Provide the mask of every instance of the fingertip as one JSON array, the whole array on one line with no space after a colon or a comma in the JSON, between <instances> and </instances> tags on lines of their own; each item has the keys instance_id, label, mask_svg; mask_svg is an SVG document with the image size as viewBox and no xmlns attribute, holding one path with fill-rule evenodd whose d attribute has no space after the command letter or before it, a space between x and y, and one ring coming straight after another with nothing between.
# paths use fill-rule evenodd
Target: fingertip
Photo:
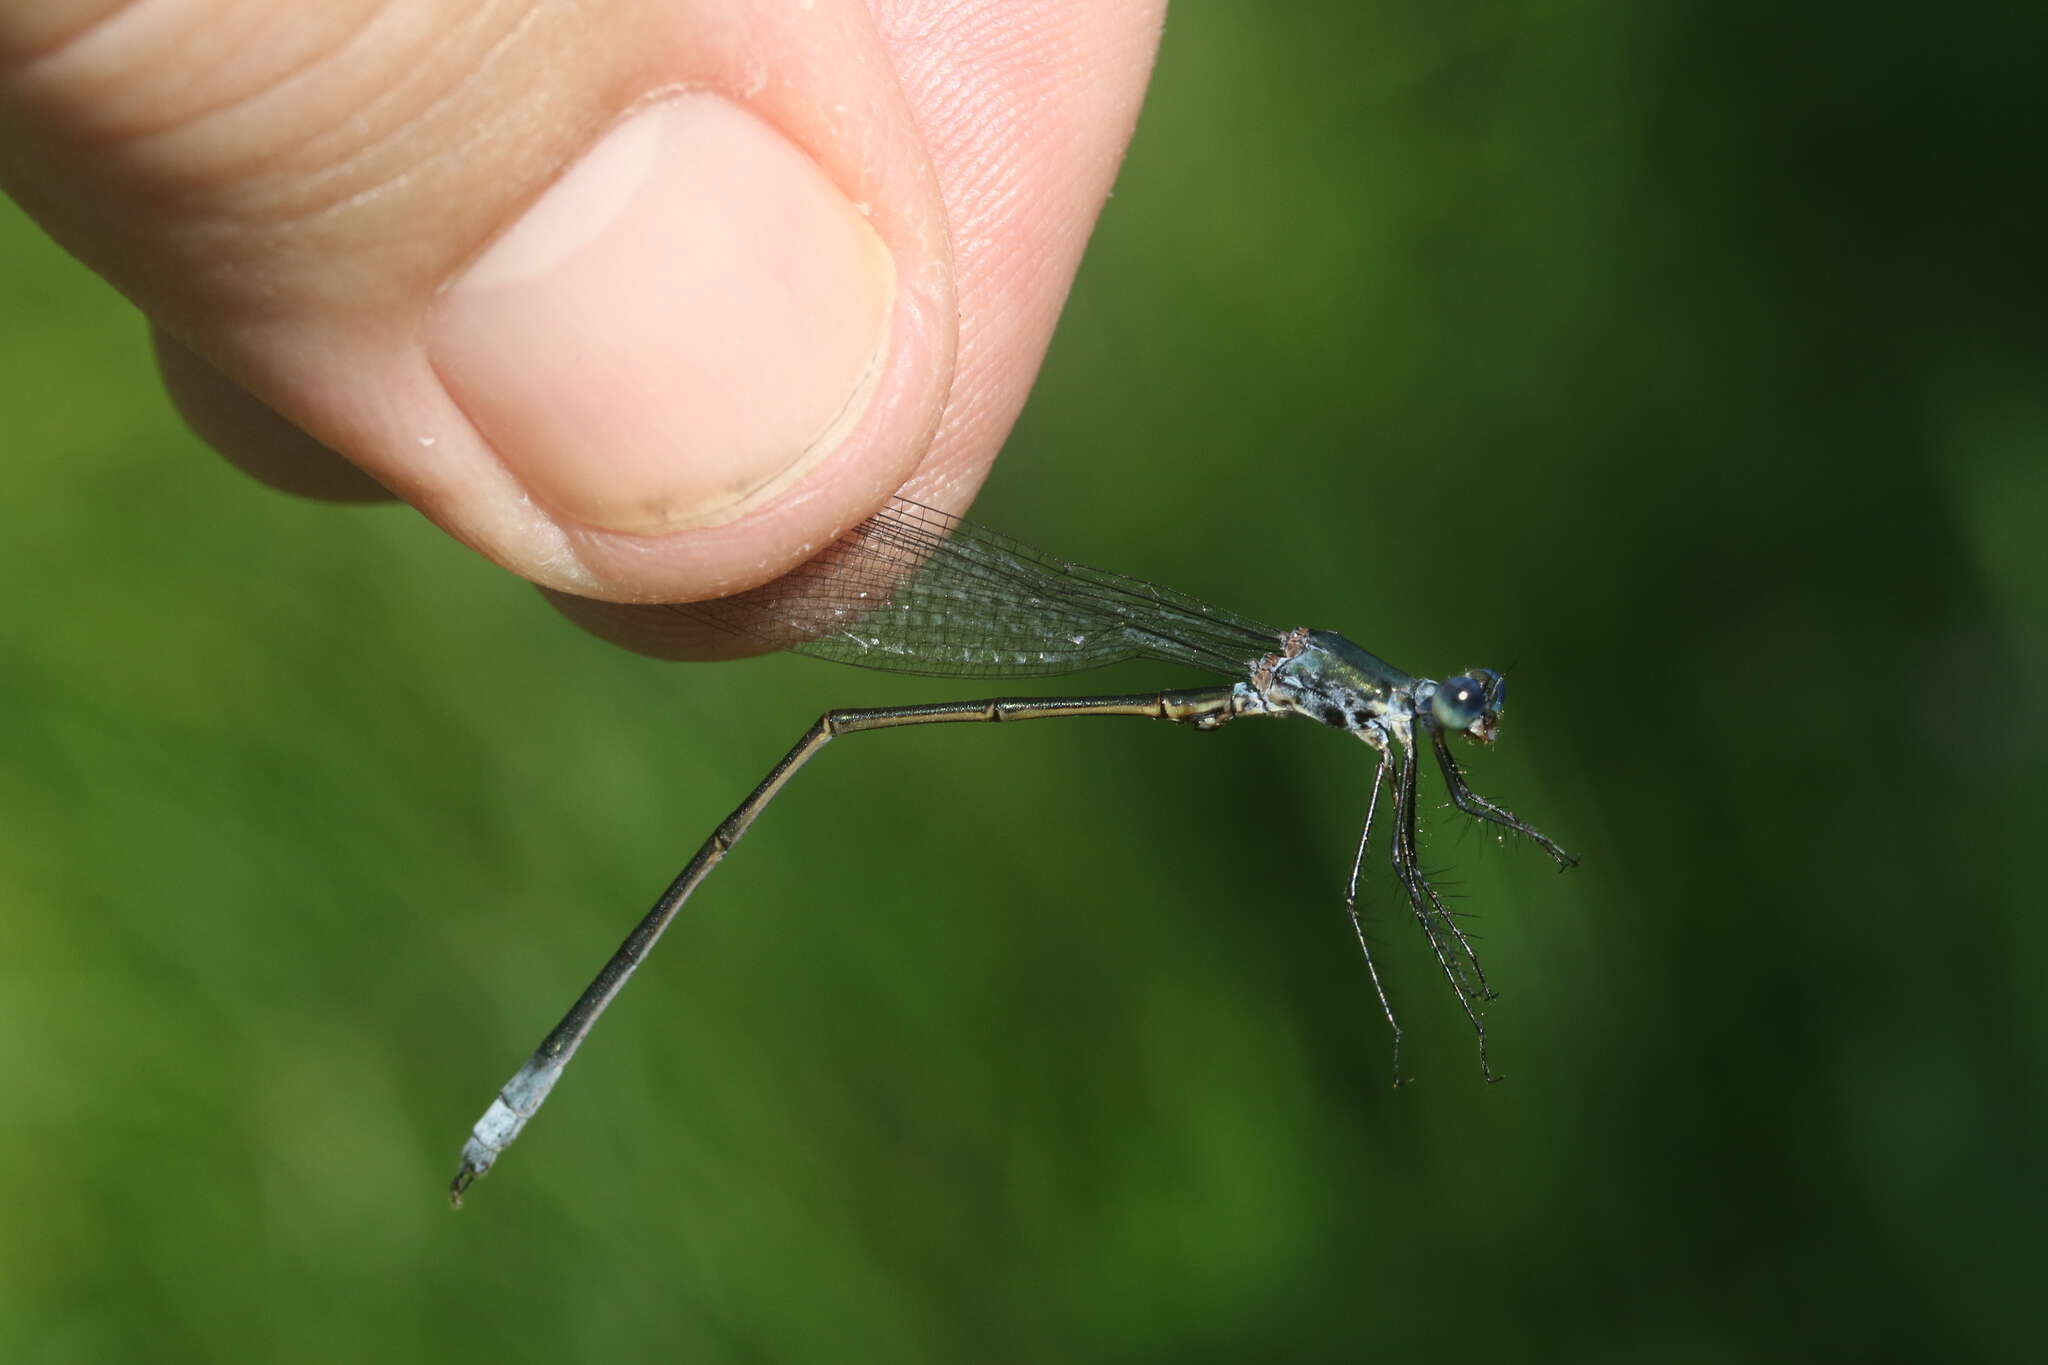
<instances>
[{"instance_id":1,"label":"fingertip","mask_svg":"<svg viewBox=\"0 0 2048 1365\"><path fill-rule=\"evenodd\" d=\"M809 140L732 96L673 92L624 116L519 214L437 299L422 335L430 371L500 468L556 530L577 578L507 564L543 585L621 602L693 601L755 586L793 568L874 510L916 471L937 429L952 377L958 321L941 207L914 141L894 146L893 202L856 200L842 186L849 174L815 160Z\"/></svg>"},{"instance_id":2,"label":"fingertip","mask_svg":"<svg viewBox=\"0 0 2048 1365\"><path fill-rule=\"evenodd\" d=\"M589 529L651 537L732 521L793 485L855 433L887 357L896 275L891 254L873 227L818 166L766 120L719 94L690 93L645 106L617 124L441 294L425 328L429 358L457 403L523 485L549 509Z\"/></svg>"},{"instance_id":3,"label":"fingertip","mask_svg":"<svg viewBox=\"0 0 2048 1365\"><path fill-rule=\"evenodd\" d=\"M161 48L96 40L74 48L100 65L75 104L124 77L161 119L145 146L129 119L118 151L61 177L51 228L164 324L158 362L175 407L197 434L263 483L339 502L403 498L442 529L510 571L555 589L628 602L696 600L774 578L873 510L915 470L937 428L952 376L958 319L944 209L926 149L862 0L623 8L602 25L563 7L450 24L471 8L445 0L336 46L317 33L300 48L257 22L209 35L234 58L206 71L205 91L270 91L269 99L167 100ZM637 122L647 174L594 177L615 203L518 243L528 215L549 210ZM179 177L174 201L162 194L166 166Z\"/></svg>"}]
</instances>

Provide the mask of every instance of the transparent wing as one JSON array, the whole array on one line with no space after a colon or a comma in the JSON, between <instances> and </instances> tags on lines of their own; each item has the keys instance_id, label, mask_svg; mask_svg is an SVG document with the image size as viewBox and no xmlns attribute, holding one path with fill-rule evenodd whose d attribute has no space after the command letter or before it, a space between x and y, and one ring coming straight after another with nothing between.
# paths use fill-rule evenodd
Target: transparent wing
<instances>
[{"instance_id":1,"label":"transparent wing","mask_svg":"<svg viewBox=\"0 0 2048 1365\"><path fill-rule=\"evenodd\" d=\"M1233 677L1243 676L1253 661L1279 648L1282 632L1139 579L1057 559L1020 542L906 499L897 498L814 559L774 582L732 597L671 608L713 626L804 654L877 670L941 676L1017 677L1071 673L1133 658L1149 658Z\"/></svg>"}]
</instances>

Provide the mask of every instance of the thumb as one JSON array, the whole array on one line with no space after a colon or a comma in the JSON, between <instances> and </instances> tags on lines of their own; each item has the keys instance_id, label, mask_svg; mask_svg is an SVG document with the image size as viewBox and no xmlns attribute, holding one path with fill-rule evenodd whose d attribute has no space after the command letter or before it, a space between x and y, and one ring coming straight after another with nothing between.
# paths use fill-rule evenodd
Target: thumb
<instances>
[{"instance_id":1,"label":"thumb","mask_svg":"<svg viewBox=\"0 0 2048 1365\"><path fill-rule=\"evenodd\" d=\"M868 512L912 473L930 441L952 373L955 321L952 268L934 175L865 6L857 0L694 0L587 7L361 0L311 7L205 0L75 1L0 12L0 181L61 243L126 292L159 329L167 379L200 430L273 483L339 493L323 451L336 452L466 543L537 584L614 601L699 599L773 578ZM280 442L264 408L306 439Z\"/></svg>"}]
</instances>

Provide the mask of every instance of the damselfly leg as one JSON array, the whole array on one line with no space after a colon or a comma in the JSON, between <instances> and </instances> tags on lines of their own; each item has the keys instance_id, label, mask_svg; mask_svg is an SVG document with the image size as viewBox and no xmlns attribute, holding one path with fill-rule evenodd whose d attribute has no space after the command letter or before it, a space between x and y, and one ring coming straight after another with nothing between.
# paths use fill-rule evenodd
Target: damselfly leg
<instances>
[{"instance_id":1,"label":"damselfly leg","mask_svg":"<svg viewBox=\"0 0 2048 1365\"><path fill-rule=\"evenodd\" d=\"M1503 807L1480 796L1467 784L1443 734L1432 728L1429 736L1451 800L1465 814L1475 819L1499 825L1532 840L1556 861L1560 870L1578 866L1579 859L1558 846L1553 840Z\"/></svg>"},{"instance_id":2,"label":"damselfly leg","mask_svg":"<svg viewBox=\"0 0 2048 1365\"><path fill-rule=\"evenodd\" d=\"M1380 979L1358 905L1359 884L1381 793L1392 763L1391 752L1381 742L1368 804L1346 886L1344 900L1374 991L1391 1031L1393 1078L1396 1085L1400 1084L1400 1047L1402 1031Z\"/></svg>"}]
</instances>

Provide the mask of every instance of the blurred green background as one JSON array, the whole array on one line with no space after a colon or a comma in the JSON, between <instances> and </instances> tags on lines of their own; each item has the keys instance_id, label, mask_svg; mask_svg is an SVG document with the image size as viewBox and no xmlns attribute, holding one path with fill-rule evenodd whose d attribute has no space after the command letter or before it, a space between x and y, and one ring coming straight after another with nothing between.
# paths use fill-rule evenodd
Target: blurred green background
<instances>
[{"instance_id":1,"label":"blurred green background","mask_svg":"<svg viewBox=\"0 0 2048 1365\"><path fill-rule=\"evenodd\" d=\"M1017 535L1281 622L1336 626L1411 670L1514 669L1504 743L1468 761L1475 782L1585 856L1570 876L1432 812L1425 846L1484 934L1498 1086L1481 1084L1468 1032L1377 865L1369 892L1416 1084L1387 1086L1387 1044L1337 898L1368 776L1365 753L1303 723L1200 734L1134 723L910 732L835 745L755 830L602 1026L547 1112L457 1216L441 1198L467 1125L686 854L821 707L938 699L963 689L783 657L707 668L654 664L602 647L403 510L337 510L269 494L198 449L157 395L137 319L10 209L0 210L0 403L11 483L0 507L0 1358L9 1362L334 1360L1043 1361L2016 1359L2041 1349L2046 928L2040 911L2048 490L2039 174L2046 18L2026 6L1186 4L1174 13L1151 103L1029 410L976 513ZM1087 688L1200 681L1129 668Z\"/></svg>"}]
</instances>

